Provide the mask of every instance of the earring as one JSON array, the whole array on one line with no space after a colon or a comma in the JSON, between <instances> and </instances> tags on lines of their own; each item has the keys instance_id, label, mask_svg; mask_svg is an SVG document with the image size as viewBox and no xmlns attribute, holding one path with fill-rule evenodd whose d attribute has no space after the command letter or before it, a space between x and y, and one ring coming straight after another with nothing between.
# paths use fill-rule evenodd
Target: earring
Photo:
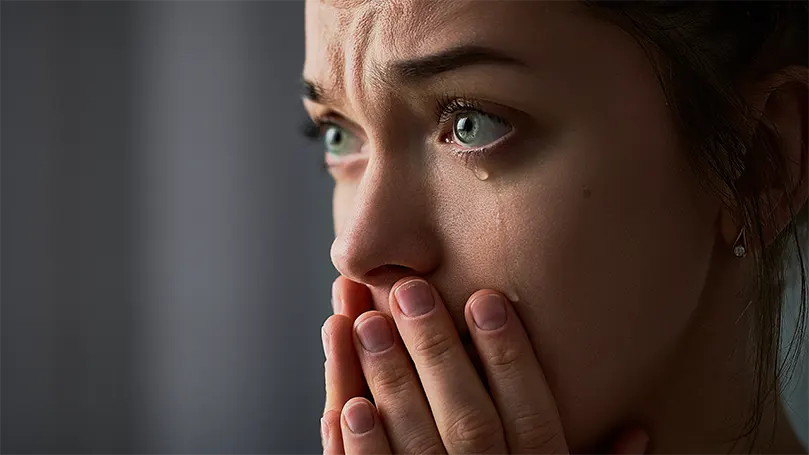
<instances>
[{"instance_id":1,"label":"earring","mask_svg":"<svg viewBox=\"0 0 809 455\"><path fill-rule=\"evenodd\" d=\"M733 254L738 258L743 258L746 254L746 249L744 245L745 241L744 234L744 227L742 227L738 235L733 247Z\"/></svg>"}]
</instances>

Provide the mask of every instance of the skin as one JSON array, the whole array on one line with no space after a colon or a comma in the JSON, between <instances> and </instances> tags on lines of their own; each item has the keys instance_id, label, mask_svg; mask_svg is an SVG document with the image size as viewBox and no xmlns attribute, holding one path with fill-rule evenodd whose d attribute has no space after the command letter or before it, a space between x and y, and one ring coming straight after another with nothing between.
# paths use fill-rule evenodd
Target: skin
<instances>
[{"instance_id":1,"label":"skin","mask_svg":"<svg viewBox=\"0 0 809 455\"><path fill-rule=\"evenodd\" d=\"M396 333L400 353L409 353L431 404L451 391L446 414L404 422L386 419L387 441L378 444L397 447L396 428L419 427L423 434L436 430L447 451L446 428L456 421L452 410L477 407L504 432L489 436L492 451L503 452L509 442L507 408L470 377L475 372L462 354L446 358L454 369L430 376L414 344L434 327L455 328L450 346L475 346L478 354L493 346L521 345L520 331L537 360L520 366L525 378L518 393L549 413L563 441L555 449L582 452L597 450L629 423L648 429L654 452L715 452L732 450L726 440L738 434L754 390L749 361L747 297L741 290L752 275L751 260L734 258L731 249L739 228L717 198L703 187L690 168L648 55L620 28L590 16L572 2L306 2L306 59L303 76L318 85L321 96L304 102L313 119L327 117L358 138L355 153L326 157L335 180L333 263L343 277L337 293L344 307L323 329L327 352L344 349L327 360L326 427L343 428L348 399L362 395L365 381L373 388L384 361L368 355L350 334L373 315L383 315ZM783 195L790 194L795 210L807 201L806 130L805 87L790 77L771 78L751 86L751 100L773 118L785 138L784 152L793 158L792 184L767 193L788 214ZM482 111L502 117L511 127L508 134L471 162L458 155L465 147L444 141L453 123L441 124L434 109L438 100L459 95L476 101ZM477 63L418 80L404 80L390 69L403 62L469 45L498 50L522 63ZM510 339L486 340L470 324L470 303L476 291L508 296ZM434 287L442 316L430 323L409 321L398 311L392 291L409 277L421 277ZM775 432L774 445L757 449L782 453L803 451L783 418L773 423L781 411L775 403L767 408L762 430ZM412 397L397 400L423 404L414 387ZM486 354L481 354L483 375L488 370ZM360 285L342 297L344 286Z\"/></svg>"},{"instance_id":2,"label":"skin","mask_svg":"<svg viewBox=\"0 0 809 455\"><path fill-rule=\"evenodd\" d=\"M567 453L568 449L554 399L525 332L512 307L502 295L488 290L476 292L469 300L465 314L489 387L485 389L466 354L438 293L420 278L406 278L395 285L391 296L392 320L379 311L367 311L371 300L368 289L340 276L332 289L337 314L329 318L323 328L324 350L326 354L327 398L322 426L325 454L434 453ZM423 285L429 299L435 303L431 310L414 317L403 312L401 289L414 289L416 283ZM649 436L640 429L630 429L612 442L612 454L644 453ZM363 337L374 319L397 333L390 348L368 350ZM367 379L374 405L364 398L364 375ZM358 417L357 408L364 408L368 413L365 418ZM352 342L351 321L358 336Z\"/></svg>"}]
</instances>

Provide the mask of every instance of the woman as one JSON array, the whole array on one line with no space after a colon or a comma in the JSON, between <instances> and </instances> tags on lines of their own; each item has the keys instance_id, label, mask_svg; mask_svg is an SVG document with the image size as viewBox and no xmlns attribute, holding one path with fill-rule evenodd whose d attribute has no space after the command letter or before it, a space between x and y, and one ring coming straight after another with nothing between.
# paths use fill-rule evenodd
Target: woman
<instances>
[{"instance_id":1,"label":"woman","mask_svg":"<svg viewBox=\"0 0 809 455\"><path fill-rule=\"evenodd\" d=\"M454 2L309 0L306 7L305 106L326 146L325 163L335 180L333 261L341 276L334 284L335 314L324 325L327 400L322 426L325 453L575 453L600 451L666 453L805 453L783 415L777 392L777 349L797 345L778 338L785 250L800 258L801 306L805 305L804 245L792 249L806 223L808 143L806 3L617 2Z\"/></svg>"}]
</instances>

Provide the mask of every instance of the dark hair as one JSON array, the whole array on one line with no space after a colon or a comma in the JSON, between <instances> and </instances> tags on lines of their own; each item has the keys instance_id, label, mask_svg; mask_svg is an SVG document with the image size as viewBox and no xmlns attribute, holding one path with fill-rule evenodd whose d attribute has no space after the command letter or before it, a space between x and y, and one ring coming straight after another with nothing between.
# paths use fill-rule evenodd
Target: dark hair
<instances>
[{"instance_id":1,"label":"dark hair","mask_svg":"<svg viewBox=\"0 0 809 455\"><path fill-rule=\"evenodd\" d=\"M752 2L704 1L616 2L584 1L591 11L621 27L635 38L656 65L660 82L677 128L687 147L691 163L704 181L738 217L739 224L744 227L747 246L755 265L755 279L751 284L754 297L750 310L755 310L756 372L758 392L748 425L736 441L749 436L752 451L765 407L770 400L780 397L779 380L791 376L797 361L805 330L807 276L798 228L807 225L807 207L792 215L789 224L769 247L763 236L764 227L774 222L771 207L762 206L761 193L774 185L787 188L787 164L776 128L763 117L761 126L752 134L759 114L743 98L740 85L789 68L809 66L807 26L809 12L806 1L766 1ZM787 245L795 241L800 280L799 316L793 339L789 341L786 362L778 366L778 350L782 347L781 330Z\"/></svg>"}]
</instances>

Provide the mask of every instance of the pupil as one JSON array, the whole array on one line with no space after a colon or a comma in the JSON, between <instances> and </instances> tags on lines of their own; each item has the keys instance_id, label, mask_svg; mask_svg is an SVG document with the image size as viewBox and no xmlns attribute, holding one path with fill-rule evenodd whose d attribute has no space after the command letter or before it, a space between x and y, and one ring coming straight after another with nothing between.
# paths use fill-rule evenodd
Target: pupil
<instances>
[{"instance_id":1,"label":"pupil","mask_svg":"<svg viewBox=\"0 0 809 455\"><path fill-rule=\"evenodd\" d=\"M464 116L459 118L456 125L456 132L460 138L466 138L473 132L474 128L474 123L468 116Z\"/></svg>"},{"instance_id":2,"label":"pupil","mask_svg":"<svg viewBox=\"0 0 809 455\"><path fill-rule=\"evenodd\" d=\"M327 138L327 142L331 145L336 145L340 143L342 139L342 135L340 130L336 128L332 128L328 130Z\"/></svg>"}]
</instances>

